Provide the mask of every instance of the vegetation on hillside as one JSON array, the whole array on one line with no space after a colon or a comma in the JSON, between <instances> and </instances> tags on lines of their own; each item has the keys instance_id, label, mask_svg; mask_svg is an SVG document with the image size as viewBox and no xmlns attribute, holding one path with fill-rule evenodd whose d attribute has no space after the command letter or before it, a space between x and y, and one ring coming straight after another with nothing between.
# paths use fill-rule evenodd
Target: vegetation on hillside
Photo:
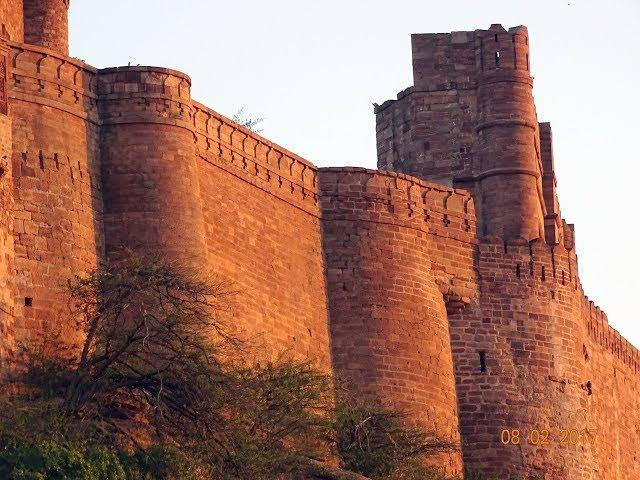
<instances>
[{"instance_id":1,"label":"vegetation on hillside","mask_svg":"<svg viewBox=\"0 0 640 480\"><path fill-rule=\"evenodd\" d=\"M406 427L403 415L363 401L334 402L335 382L309 362L283 358L261 363L246 363L248 345L235 335L233 327L225 320L233 293L222 283L210 278L198 278L184 269L157 258L142 257L129 253L69 287L70 315L85 340L74 345L61 333L37 339L23 348L20 369L11 382L18 393L2 396L0 408L0 479L154 480L159 479L193 480L206 479L226 480L321 479L426 480L443 478L424 466L423 457L454 447L432 435Z\"/></svg>"}]
</instances>

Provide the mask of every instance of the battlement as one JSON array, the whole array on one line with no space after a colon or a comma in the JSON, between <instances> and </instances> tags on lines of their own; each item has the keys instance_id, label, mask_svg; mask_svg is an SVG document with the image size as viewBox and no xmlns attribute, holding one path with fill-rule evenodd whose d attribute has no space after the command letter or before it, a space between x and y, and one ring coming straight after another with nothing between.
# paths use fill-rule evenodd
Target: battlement
<instances>
[{"instance_id":1,"label":"battlement","mask_svg":"<svg viewBox=\"0 0 640 480\"><path fill-rule=\"evenodd\" d=\"M202 104L194 102L193 126L195 133L197 155L206 161L219 166L234 175L239 175L248 182L310 213L318 215L318 201L317 168L311 163L301 157L234 122Z\"/></svg>"},{"instance_id":2,"label":"battlement","mask_svg":"<svg viewBox=\"0 0 640 480\"><path fill-rule=\"evenodd\" d=\"M587 330L590 337L597 344L630 369L633 374L640 374L640 350L629 342L614 328L609 324L605 312L586 296L583 296L583 309Z\"/></svg>"},{"instance_id":3,"label":"battlement","mask_svg":"<svg viewBox=\"0 0 640 480\"><path fill-rule=\"evenodd\" d=\"M16 100L27 101L50 107L66 112L95 123L99 123L97 108L97 76L98 70L76 59L70 58L50 49L21 43L8 42L10 49L8 67L8 96Z\"/></svg>"},{"instance_id":4,"label":"battlement","mask_svg":"<svg viewBox=\"0 0 640 480\"><path fill-rule=\"evenodd\" d=\"M425 34L415 34L411 36L413 56L414 85L416 90L433 91L455 89L474 89L479 81L490 81L498 75L519 73L526 79L529 75L529 53L528 32L525 26L514 27L507 30L496 23L487 30L463 31L449 33Z\"/></svg>"}]
</instances>

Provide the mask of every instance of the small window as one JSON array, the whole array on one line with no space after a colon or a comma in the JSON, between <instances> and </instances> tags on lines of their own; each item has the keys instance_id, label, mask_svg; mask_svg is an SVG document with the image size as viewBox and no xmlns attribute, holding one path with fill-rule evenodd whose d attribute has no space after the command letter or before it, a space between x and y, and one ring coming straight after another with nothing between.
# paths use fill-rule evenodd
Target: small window
<instances>
[{"instance_id":1,"label":"small window","mask_svg":"<svg viewBox=\"0 0 640 480\"><path fill-rule=\"evenodd\" d=\"M478 354L479 354L480 366L480 373L486 373L486 352L484 351L479 351Z\"/></svg>"},{"instance_id":2,"label":"small window","mask_svg":"<svg viewBox=\"0 0 640 480\"><path fill-rule=\"evenodd\" d=\"M495 65L498 66L500 65L500 53L498 50L495 54Z\"/></svg>"},{"instance_id":3,"label":"small window","mask_svg":"<svg viewBox=\"0 0 640 480\"><path fill-rule=\"evenodd\" d=\"M32 307L33 305L33 298L31 297L25 297L24 301L24 305L27 307Z\"/></svg>"}]
</instances>

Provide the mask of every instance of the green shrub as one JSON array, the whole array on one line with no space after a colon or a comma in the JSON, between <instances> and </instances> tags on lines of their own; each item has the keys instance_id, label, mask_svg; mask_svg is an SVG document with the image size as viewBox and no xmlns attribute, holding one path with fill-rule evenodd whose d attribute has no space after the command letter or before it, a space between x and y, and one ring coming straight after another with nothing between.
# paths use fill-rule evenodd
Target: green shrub
<instances>
[{"instance_id":1,"label":"green shrub","mask_svg":"<svg viewBox=\"0 0 640 480\"><path fill-rule=\"evenodd\" d=\"M105 450L84 451L80 448L51 441L45 441L33 444L20 443L7 446L0 452L0 478L11 480L128 480L125 470L116 455Z\"/></svg>"}]
</instances>

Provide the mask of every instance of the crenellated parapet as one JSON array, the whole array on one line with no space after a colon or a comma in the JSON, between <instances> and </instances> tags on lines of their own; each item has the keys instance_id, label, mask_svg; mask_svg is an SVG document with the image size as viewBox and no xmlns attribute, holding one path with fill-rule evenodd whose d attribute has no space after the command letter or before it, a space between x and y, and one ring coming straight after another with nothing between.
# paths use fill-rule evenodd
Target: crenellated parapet
<instances>
[{"instance_id":1,"label":"crenellated parapet","mask_svg":"<svg viewBox=\"0 0 640 480\"><path fill-rule=\"evenodd\" d=\"M543 173L537 117L532 94L533 81L529 68L529 42L527 29L521 26L506 30L500 25L492 25L489 29L445 34L412 34L414 86L402 92L395 101L388 101L375 108L377 127L378 166L466 189L475 197L479 234L531 240L545 235L545 220L547 213L542 182Z\"/></svg>"},{"instance_id":2,"label":"crenellated parapet","mask_svg":"<svg viewBox=\"0 0 640 480\"><path fill-rule=\"evenodd\" d=\"M589 336L600 347L629 368L632 373L636 375L640 373L640 351L623 337L618 331L609 324L606 314L587 297L583 296L583 314ZM595 356L599 353L593 353Z\"/></svg>"},{"instance_id":3,"label":"crenellated parapet","mask_svg":"<svg viewBox=\"0 0 640 480\"><path fill-rule=\"evenodd\" d=\"M210 109L201 104L194 102L194 113L193 117L196 142L197 155L201 158L273 195L314 215L318 215L318 199L317 168L308 161Z\"/></svg>"},{"instance_id":4,"label":"crenellated parapet","mask_svg":"<svg viewBox=\"0 0 640 480\"><path fill-rule=\"evenodd\" d=\"M558 203L550 124L538 122L532 94L528 33L525 26L412 36L414 85L376 108L379 169L320 167L192 99L189 75L163 67L136 66L96 69L67 55L67 0L8 0L0 4L0 373L5 372L18 343L56 327L71 339L76 333L62 315L67 281L91 271L123 247L162 255L229 282L240 299L226 312L239 335L251 338L250 360L274 357L282 352L310 360L348 382L353 394L406 412L408 422L461 447L434 455L432 463L449 474L460 474L463 466L496 469L528 477L635 480L640 474L634 456L640 441L637 425L640 355L608 322L605 314L586 297L580 284L573 226L563 220ZM504 444L499 433L505 429L511 432L577 430L590 442L558 448L558 437L541 443Z\"/></svg>"},{"instance_id":5,"label":"crenellated parapet","mask_svg":"<svg viewBox=\"0 0 640 480\"><path fill-rule=\"evenodd\" d=\"M324 179L320 194L334 202L350 202L364 206L357 212L366 212L367 221L376 221L398 224L426 233L430 239L429 248L431 269L438 287L447 299L447 307L456 304L456 308L466 305L477 293L474 265L474 253L477 241L474 204L473 199L468 192L412 177L401 173L345 167L319 169ZM323 211L324 218L328 214L326 207Z\"/></svg>"},{"instance_id":6,"label":"crenellated parapet","mask_svg":"<svg viewBox=\"0 0 640 480\"><path fill-rule=\"evenodd\" d=\"M158 67L117 67L99 70L98 79L98 93L100 101L100 119L104 125L134 123L138 122L170 125L180 127L188 130L192 129L194 110L192 106L190 91L191 81L187 75L174 70Z\"/></svg>"},{"instance_id":7,"label":"crenellated parapet","mask_svg":"<svg viewBox=\"0 0 640 480\"><path fill-rule=\"evenodd\" d=\"M21 43L9 42L10 50L8 57L8 94L10 98L53 108L68 113L93 123L99 123L97 108L97 70L82 62L45 48Z\"/></svg>"}]
</instances>

